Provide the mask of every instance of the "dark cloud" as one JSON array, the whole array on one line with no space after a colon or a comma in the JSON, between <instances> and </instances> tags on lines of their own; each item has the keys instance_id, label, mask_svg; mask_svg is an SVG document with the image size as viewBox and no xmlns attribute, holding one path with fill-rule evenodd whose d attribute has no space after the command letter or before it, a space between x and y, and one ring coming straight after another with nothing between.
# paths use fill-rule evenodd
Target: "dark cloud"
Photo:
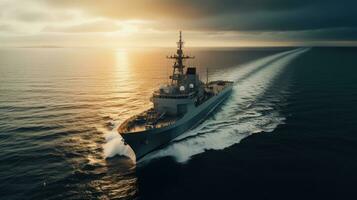
<instances>
[{"instance_id":1,"label":"dark cloud","mask_svg":"<svg viewBox=\"0 0 357 200\"><path fill-rule=\"evenodd\" d=\"M315 1L303 5L302 3L296 4L295 8L293 3L277 6L274 10L271 4L265 10L260 4L257 8L249 7L248 4L241 7L236 7L237 5L223 11L221 10L218 14L195 19L179 19L175 22L190 29L205 30L216 30L233 31L237 30L242 31L278 31L301 30L308 30L328 28L357 27L357 2L347 1L343 3L336 1L334 5L331 1ZM167 21L166 26L173 26L176 25ZM273 2L277 3L277 0L270 0ZM265 1L265 5L269 1Z\"/></svg>"},{"instance_id":2,"label":"dark cloud","mask_svg":"<svg viewBox=\"0 0 357 200\"><path fill-rule=\"evenodd\" d=\"M288 31L300 31L311 32L314 37L318 35L324 38L324 33L337 38L341 32L340 38L346 37L343 34L357 27L357 1L353 0L244 0L190 0L185 1L181 0L132 0L128 1L116 0L103 0L99 2L95 0L43 0L49 5L58 7L83 9L87 13L109 18L124 19L151 19L159 22L153 26L158 29L180 29L202 31L247 31L251 32ZM353 38L352 34L348 34L351 38Z\"/></svg>"},{"instance_id":3,"label":"dark cloud","mask_svg":"<svg viewBox=\"0 0 357 200\"><path fill-rule=\"evenodd\" d=\"M299 38L303 40L325 41L336 41L340 40L345 41L352 41L357 40L357 28L335 28L331 29L321 29L315 30L299 31L288 34L289 39Z\"/></svg>"}]
</instances>

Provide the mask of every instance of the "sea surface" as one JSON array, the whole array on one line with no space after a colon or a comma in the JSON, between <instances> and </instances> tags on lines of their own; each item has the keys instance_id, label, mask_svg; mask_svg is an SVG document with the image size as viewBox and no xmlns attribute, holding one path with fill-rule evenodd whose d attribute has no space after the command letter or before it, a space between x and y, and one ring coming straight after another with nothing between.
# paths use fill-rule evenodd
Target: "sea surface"
<instances>
[{"instance_id":1,"label":"sea surface","mask_svg":"<svg viewBox=\"0 0 357 200\"><path fill-rule=\"evenodd\" d=\"M206 80L206 68L209 80L223 79L235 81L232 94L219 109L198 127L183 134L166 146L150 154L137 162L131 149L124 145L116 129L125 119L150 107L149 99L154 89L168 82L168 76L172 72L171 61L164 58L176 52L174 48L142 49L70 48L0 48L0 199L189 199L357 199L357 163L357 48L335 47L292 48L187 48L186 53L197 57L187 62L187 66L197 66L202 79Z\"/></svg>"}]
</instances>

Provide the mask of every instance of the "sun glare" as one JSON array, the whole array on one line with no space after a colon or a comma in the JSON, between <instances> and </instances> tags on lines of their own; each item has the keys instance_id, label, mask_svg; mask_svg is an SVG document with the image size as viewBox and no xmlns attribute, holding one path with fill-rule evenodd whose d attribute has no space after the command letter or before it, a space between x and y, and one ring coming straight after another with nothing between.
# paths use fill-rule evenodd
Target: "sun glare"
<instances>
[{"instance_id":1,"label":"sun glare","mask_svg":"<svg viewBox=\"0 0 357 200\"><path fill-rule=\"evenodd\" d=\"M126 49L117 49L115 54L116 58L116 66L119 71L127 71L129 67L129 62L128 53Z\"/></svg>"}]
</instances>

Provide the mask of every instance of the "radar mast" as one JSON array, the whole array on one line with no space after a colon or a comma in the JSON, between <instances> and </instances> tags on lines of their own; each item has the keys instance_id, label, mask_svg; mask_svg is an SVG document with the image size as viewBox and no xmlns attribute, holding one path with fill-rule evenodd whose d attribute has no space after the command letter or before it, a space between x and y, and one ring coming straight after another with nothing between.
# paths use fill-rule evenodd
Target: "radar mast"
<instances>
[{"instance_id":1,"label":"radar mast","mask_svg":"<svg viewBox=\"0 0 357 200\"><path fill-rule=\"evenodd\" d=\"M173 65L173 73L171 77L170 75L170 79L171 79L173 84L179 85L182 80L183 80L184 76L184 74L183 69L185 68L184 61L186 59L193 59L194 57L184 55L183 50L183 46L184 42L182 40L182 33L183 32L179 31L179 40L177 43L177 50L176 54L166 57L169 59L174 59L175 61Z\"/></svg>"}]
</instances>

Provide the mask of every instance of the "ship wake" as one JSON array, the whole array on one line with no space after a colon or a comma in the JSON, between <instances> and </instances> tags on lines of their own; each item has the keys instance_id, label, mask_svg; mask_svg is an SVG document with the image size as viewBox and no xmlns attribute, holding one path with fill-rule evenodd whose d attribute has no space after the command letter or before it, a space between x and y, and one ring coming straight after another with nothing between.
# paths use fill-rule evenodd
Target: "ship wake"
<instances>
[{"instance_id":1,"label":"ship wake","mask_svg":"<svg viewBox=\"0 0 357 200\"><path fill-rule=\"evenodd\" d=\"M289 93L289 86L288 82L275 85L273 83L290 63L300 55L310 49L300 48L294 50L288 51L265 57L235 68L229 71L211 76L214 79L232 80L236 81L232 94L213 116L209 118L203 123L194 129L187 132L177 138L164 148L151 153L142 159L143 164L152 159L168 156L172 156L179 162L186 162L194 155L199 154L211 149L218 150L226 148L240 142L244 138L252 134L260 132L271 132L280 124L284 123L285 118L279 111L275 104L282 103Z\"/></svg>"},{"instance_id":2,"label":"ship wake","mask_svg":"<svg viewBox=\"0 0 357 200\"><path fill-rule=\"evenodd\" d=\"M105 137L106 143L105 143L103 148L104 150L104 154L105 158L110 158L116 155L119 155L127 157L135 163L136 161L136 157L134 152L130 147L129 145L125 145L121 135L117 132L118 126L119 128L119 123L115 123L113 128L109 131L104 129L100 129L98 128L99 131L105 133Z\"/></svg>"}]
</instances>

